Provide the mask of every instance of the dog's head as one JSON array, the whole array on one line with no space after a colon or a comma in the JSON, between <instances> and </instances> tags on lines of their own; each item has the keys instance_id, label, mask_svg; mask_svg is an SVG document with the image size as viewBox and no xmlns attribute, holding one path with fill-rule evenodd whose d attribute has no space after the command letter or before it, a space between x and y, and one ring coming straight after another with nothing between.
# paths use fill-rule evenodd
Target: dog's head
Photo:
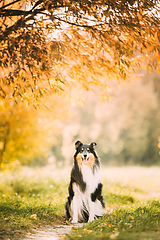
<instances>
[{"instance_id":1,"label":"dog's head","mask_svg":"<svg viewBox=\"0 0 160 240\"><path fill-rule=\"evenodd\" d=\"M97 145L95 142L92 142L89 146L88 144L84 144L80 141L77 141L75 144L75 150L76 148L75 154L74 156L79 165L86 164L84 165L90 166L96 163L97 162L98 164L99 160L98 162L98 157L94 147Z\"/></svg>"}]
</instances>

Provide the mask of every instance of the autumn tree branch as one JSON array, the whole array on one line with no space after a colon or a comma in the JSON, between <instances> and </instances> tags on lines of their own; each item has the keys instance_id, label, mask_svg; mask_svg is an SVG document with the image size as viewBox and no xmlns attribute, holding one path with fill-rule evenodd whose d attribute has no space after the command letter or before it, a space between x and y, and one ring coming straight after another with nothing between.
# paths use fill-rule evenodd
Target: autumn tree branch
<instances>
[{"instance_id":1,"label":"autumn tree branch","mask_svg":"<svg viewBox=\"0 0 160 240\"><path fill-rule=\"evenodd\" d=\"M1 7L0 6L0 11L5 8L10 6L16 3L22 1L20 0L16 0L14 1L9 3Z\"/></svg>"},{"instance_id":2,"label":"autumn tree branch","mask_svg":"<svg viewBox=\"0 0 160 240\"><path fill-rule=\"evenodd\" d=\"M30 96L30 89L32 98L40 95L36 93L35 82L39 82L45 78L50 82L50 75L52 80L50 86L61 89L61 83L66 76L72 81L73 78L80 82L87 88L92 82L101 85L101 79L111 75L118 79L122 79L126 80L136 68L140 66L140 60L135 57L138 57L152 68L156 69L159 63L160 55L159 50L160 46L159 39L159 28L160 20L156 13L159 6L157 0L135 0L131 1L125 0L116 0L112 1L104 0L98 0L94 1L88 0L83 1L71 0L64 1L60 0L28 0L25 7L23 0L7 1L0 1L1 5L0 10L0 39L1 43L0 54L0 68L1 80L3 84L0 90L0 98L8 96L5 88L12 86L12 97L16 83L20 86L13 97L25 97L24 89ZM87 83L86 82L93 77L94 78ZM29 85L25 85L28 80ZM78 58L78 62L74 61Z\"/></svg>"}]
</instances>

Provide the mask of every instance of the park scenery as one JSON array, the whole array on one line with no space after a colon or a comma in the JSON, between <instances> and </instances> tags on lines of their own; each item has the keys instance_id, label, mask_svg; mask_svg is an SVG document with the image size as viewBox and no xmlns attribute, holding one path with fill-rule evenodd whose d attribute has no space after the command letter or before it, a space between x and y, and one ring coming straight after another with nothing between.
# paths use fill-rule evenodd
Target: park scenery
<instances>
[{"instance_id":1,"label":"park scenery","mask_svg":"<svg viewBox=\"0 0 160 240\"><path fill-rule=\"evenodd\" d=\"M64 235L58 237L67 240L81 239L154 240L160 240L160 88L160 4L158 0L25 0L0 0L0 239L7 240L25 239L31 237L36 239L36 231L46 231L47 237L47 228L55 229L59 226L70 226L70 230ZM103 185L102 194L104 198L106 213L101 217L91 222L74 225L66 218L65 209L76 141L80 140L89 145L92 141L97 143L95 148L101 162L101 181Z\"/></svg>"}]
</instances>

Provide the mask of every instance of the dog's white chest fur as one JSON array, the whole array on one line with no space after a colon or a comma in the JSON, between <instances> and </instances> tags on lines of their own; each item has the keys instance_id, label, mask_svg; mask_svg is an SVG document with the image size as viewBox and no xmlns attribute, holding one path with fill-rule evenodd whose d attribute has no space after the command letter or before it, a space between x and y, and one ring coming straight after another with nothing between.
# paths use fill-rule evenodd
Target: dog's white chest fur
<instances>
[{"instance_id":1,"label":"dog's white chest fur","mask_svg":"<svg viewBox=\"0 0 160 240\"><path fill-rule=\"evenodd\" d=\"M81 167L82 177L83 175L83 180L86 184L86 193L88 193L89 194L94 192L100 182L100 172L99 168L96 168L93 173L93 171L92 171L91 167L84 164L83 163Z\"/></svg>"}]
</instances>

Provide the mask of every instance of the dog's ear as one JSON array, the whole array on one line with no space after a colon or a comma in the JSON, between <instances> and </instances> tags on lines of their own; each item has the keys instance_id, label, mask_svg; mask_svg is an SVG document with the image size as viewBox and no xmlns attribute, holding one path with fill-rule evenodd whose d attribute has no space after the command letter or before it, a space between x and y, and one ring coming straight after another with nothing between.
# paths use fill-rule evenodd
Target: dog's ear
<instances>
[{"instance_id":1,"label":"dog's ear","mask_svg":"<svg viewBox=\"0 0 160 240\"><path fill-rule=\"evenodd\" d=\"M92 142L92 143L90 144L91 148L95 149L93 148L98 144L96 142Z\"/></svg>"},{"instance_id":2,"label":"dog's ear","mask_svg":"<svg viewBox=\"0 0 160 240\"><path fill-rule=\"evenodd\" d=\"M76 150L80 145L82 145L84 144L80 141L76 141L75 146Z\"/></svg>"}]
</instances>

